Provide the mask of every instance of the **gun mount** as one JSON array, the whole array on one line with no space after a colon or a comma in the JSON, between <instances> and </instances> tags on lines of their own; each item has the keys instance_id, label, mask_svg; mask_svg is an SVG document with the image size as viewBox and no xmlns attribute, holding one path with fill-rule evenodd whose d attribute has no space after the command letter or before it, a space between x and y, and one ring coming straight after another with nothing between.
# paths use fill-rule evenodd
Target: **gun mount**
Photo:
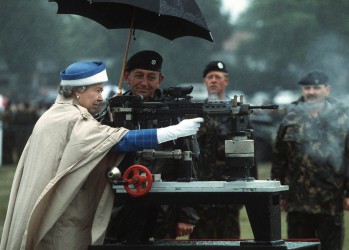
<instances>
[{"instance_id":1,"label":"gun mount","mask_svg":"<svg viewBox=\"0 0 349 250\"><path fill-rule=\"evenodd\" d=\"M103 121L112 126L121 127L125 127L129 129L135 129L158 128L177 124L183 119L198 117L203 117L207 120L215 116L222 116L230 118L230 132L225 144L226 163L230 168L229 180L253 180L254 178L250 177L249 170L254 164L254 141L252 137L253 130L249 127L250 122L249 117L255 109L277 109L278 105L267 105L255 106L243 103L243 96L235 96L229 101L201 102L192 102L190 94L193 87L171 87L163 90L163 98L157 101L145 102L142 96L137 95L119 96L112 97L108 100L110 111L109 121ZM193 176L185 176L185 180L190 180ZM185 172L190 175L192 171ZM137 155L142 155L139 151Z\"/></svg>"},{"instance_id":2,"label":"gun mount","mask_svg":"<svg viewBox=\"0 0 349 250\"><path fill-rule=\"evenodd\" d=\"M234 97L231 101L225 102L204 103L192 102L189 95L190 91L171 88L165 95L164 100L157 102L144 102L141 96L120 96L111 98L109 102L111 115L108 121L115 126L123 126L133 129L150 128L154 127L167 126L178 123L181 119L199 116L207 118L211 116L226 116L231 118L231 130L225 144L225 151L227 163L232 169L231 173L233 181L226 181L164 182L154 176L152 186L147 195L148 199L157 204L240 204L245 204L255 240L236 241L232 240L213 241L205 240L160 240L140 242L116 242L101 246L90 246L89 250L106 249L202 249L313 249L319 249L319 242L288 242L281 239L281 215L279 202L281 192L288 190L288 186L282 186L279 181L265 181L250 179L247 170L251 166L254 155L253 140L251 136L253 130L249 128L249 115L253 113L253 109L277 109L276 105L264 106L253 106L243 103L243 97ZM171 151L144 150L136 153L138 157L150 159L172 158L178 159L183 157L184 153L179 149ZM117 182L121 174L117 171L113 171L110 176L113 188L119 197L127 197L131 194ZM135 187L139 186L141 191L147 187L138 180L145 176L138 176L137 170L132 178L123 178ZM145 179L145 183L151 180Z\"/></svg>"}]
</instances>

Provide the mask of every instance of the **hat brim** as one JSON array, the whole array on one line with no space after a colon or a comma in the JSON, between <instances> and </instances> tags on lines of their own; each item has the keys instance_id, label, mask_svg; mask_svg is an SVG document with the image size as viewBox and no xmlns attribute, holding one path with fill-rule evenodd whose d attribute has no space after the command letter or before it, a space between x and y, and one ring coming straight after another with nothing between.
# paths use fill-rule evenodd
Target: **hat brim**
<instances>
[{"instance_id":1,"label":"hat brim","mask_svg":"<svg viewBox=\"0 0 349 250\"><path fill-rule=\"evenodd\" d=\"M83 86L95 84L99 83L103 83L108 81L107 73L105 69L104 70L96 74L89 77L84 78L80 79L70 80L63 80L62 78L60 85L63 86Z\"/></svg>"}]
</instances>

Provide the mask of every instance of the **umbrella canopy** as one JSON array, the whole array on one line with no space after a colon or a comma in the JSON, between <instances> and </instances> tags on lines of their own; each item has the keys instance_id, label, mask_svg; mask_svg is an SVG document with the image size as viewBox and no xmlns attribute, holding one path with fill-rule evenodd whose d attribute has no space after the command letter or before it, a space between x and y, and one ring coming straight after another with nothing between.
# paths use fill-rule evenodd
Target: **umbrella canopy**
<instances>
[{"instance_id":1,"label":"umbrella canopy","mask_svg":"<svg viewBox=\"0 0 349 250\"><path fill-rule=\"evenodd\" d=\"M134 29L138 29L154 33L171 40L181 37L188 36L198 37L213 42L213 39L202 13L195 0L104 0L49 0L49 2L56 2L58 5L58 14L73 14L80 15L93 20L99 23L108 29L129 28L129 33L119 84L119 88L118 95L121 95L123 76L131 38L131 34Z\"/></svg>"},{"instance_id":2,"label":"umbrella canopy","mask_svg":"<svg viewBox=\"0 0 349 250\"><path fill-rule=\"evenodd\" d=\"M200 9L194 0L146 0L142 1L138 0L48 0L58 4L58 14L74 14L84 16L97 22L109 29L126 28L138 29L157 34L170 40L186 36L192 36L202 38L213 42L213 39Z\"/></svg>"}]
</instances>

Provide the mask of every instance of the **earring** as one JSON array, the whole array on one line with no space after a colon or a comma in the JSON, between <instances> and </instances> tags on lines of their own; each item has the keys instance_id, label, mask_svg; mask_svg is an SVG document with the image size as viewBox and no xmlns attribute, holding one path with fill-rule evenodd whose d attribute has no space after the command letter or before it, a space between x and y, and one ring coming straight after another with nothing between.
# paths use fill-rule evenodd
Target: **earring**
<instances>
[{"instance_id":1,"label":"earring","mask_svg":"<svg viewBox=\"0 0 349 250\"><path fill-rule=\"evenodd\" d=\"M76 96L78 100L80 97L80 96Z\"/></svg>"}]
</instances>

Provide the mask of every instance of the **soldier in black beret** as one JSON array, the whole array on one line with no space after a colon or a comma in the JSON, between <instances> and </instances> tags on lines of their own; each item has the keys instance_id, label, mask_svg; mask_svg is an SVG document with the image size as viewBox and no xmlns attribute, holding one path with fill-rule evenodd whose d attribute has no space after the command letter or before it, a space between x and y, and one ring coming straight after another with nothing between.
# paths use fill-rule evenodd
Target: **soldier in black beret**
<instances>
[{"instance_id":1,"label":"soldier in black beret","mask_svg":"<svg viewBox=\"0 0 349 250\"><path fill-rule=\"evenodd\" d=\"M113 215L109 224L107 232L107 238L120 241L139 242L145 242L152 238L160 239L169 238L173 238L189 234L193 231L195 225L199 219L197 213L193 208L186 206L171 206L165 209L156 204L146 197L130 198L124 201L117 197ZM160 54L151 50L143 50L132 55L127 62L125 67L124 78L131 89L124 93L125 96L132 95L139 95L143 96L145 102L158 101L162 101L162 93L160 86L164 79L161 71L163 60ZM179 170L184 161L172 159L141 159L136 162L149 168L153 174L161 174L161 179L165 181L173 181L179 178ZM182 148L184 142L176 141L172 141L158 147L157 150L172 150ZM119 167L122 172L135 163L135 159L134 154L126 154L123 161ZM147 121L147 129L154 128L159 124L158 120L151 121ZM192 167L194 170L195 158L193 154Z\"/></svg>"},{"instance_id":2,"label":"soldier in black beret","mask_svg":"<svg viewBox=\"0 0 349 250\"><path fill-rule=\"evenodd\" d=\"M209 101L222 100L230 100L230 97L226 95L225 90L229 83L229 77L227 69L225 64L221 61L210 61L205 67L203 73L204 82L206 86L208 94L208 99Z\"/></svg>"},{"instance_id":3,"label":"soldier in black beret","mask_svg":"<svg viewBox=\"0 0 349 250\"><path fill-rule=\"evenodd\" d=\"M127 83L131 88L130 90L125 93L126 95L131 94L135 94L142 95L145 100L154 100L158 99L161 94L159 88L165 77L161 73L162 64L163 60L160 54L154 51L149 50L145 50L136 53L130 57L126 64L125 70L124 77Z\"/></svg>"},{"instance_id":4,"label":"soldier in black beret","mask_svg":"<svg viewBox=\"0 0 349 250\"><path fill-rule=\"evenodd\" d=\"M348 131L349 123L348 106L329 96L330 92L329 77L321 71L311 71L300 79L298 83L301 87L302 97L287 108L287 113L281 122L274 141L273 158L271 173L271 179L280 180L281 184L288 185L290 189L282 195L281 208L287 212L287 238L318 238L321 243L321 249L325 250L342 249L345 232L344 223L344 210L349 210L349 178L348 174L349 168L348 162L349 154L349 135Z\"/></svg>"},{"instance_id":5,"label":"soldier in black beret","mask_svg":"<svg viewBox=\"0 0 349 250\"><path fill-rule=\"evenodd\" d=\"M326 74L320 71L315 70L310 72L303 77L301 79L298 83L301 87L302 95L300 101L304 101L305 104L313 110L313 112L316 112L316 109L321 109L325 102L324 101L331 91L331 87L328 82L329 78Z\"/></svg>"},{"instance_id":6,"label":"soldier in black beret","mask_svg":"<svg viewBox=\"0 0 349 250\"><path fill-rule=\"evenodd\" d=\"M198 172L199 180L204 181L225 181L229 176L229 168L226 164L225 159L225 140L230 138L232 120L230 116L212 116L201 127L197 135L200 149L202 164ZM201 218L190 237L193 239L225 239L240 238L240 213L241 205L225 205L218 204L214 205L201 205L195 208ZM218 60L209 62L205 67L202 74L204 83L207 89L208 97L204 102L217 101L229 101L232 99L224 92L229 83L229 78L228 71L224 62Z\"/></svg>"}]
</instances>

